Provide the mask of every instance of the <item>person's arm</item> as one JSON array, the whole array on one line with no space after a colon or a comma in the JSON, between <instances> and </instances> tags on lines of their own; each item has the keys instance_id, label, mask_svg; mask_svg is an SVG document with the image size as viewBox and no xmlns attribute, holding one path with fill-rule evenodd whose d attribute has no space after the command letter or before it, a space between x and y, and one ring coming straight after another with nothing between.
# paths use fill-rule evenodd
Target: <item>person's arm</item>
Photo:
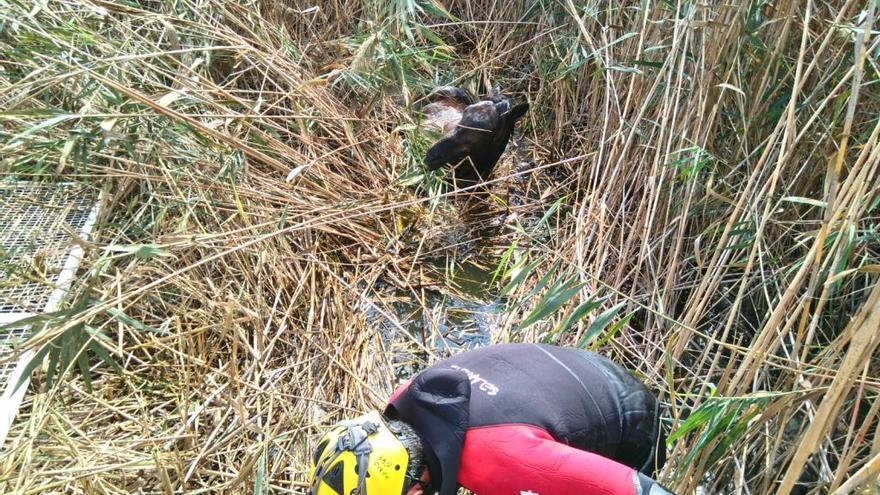
<instances>
[{"instance_id":1,"label":"person's arm","mask_svg":"<svg viewBox=\"0 0 880 495\"><path fill-rule=\"evenodd\" d=\"M532 425L516 424L473 428L466 433L459 475L460 484L480 495L654 495L670 493L654 481L631 468L610 459L557 442L545 431Z\"/></svg>"}]
</instances>

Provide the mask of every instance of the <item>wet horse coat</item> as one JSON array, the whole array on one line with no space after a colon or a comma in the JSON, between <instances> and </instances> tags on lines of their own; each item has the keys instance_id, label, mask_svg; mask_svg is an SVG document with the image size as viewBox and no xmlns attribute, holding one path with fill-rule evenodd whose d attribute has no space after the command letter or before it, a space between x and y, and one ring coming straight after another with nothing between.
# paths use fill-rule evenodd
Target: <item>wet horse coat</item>
<instances>
[{"instance_id":1,"label":"wet horse coat","mask_svg":"<svg viewBox=\"0 0 880 495\"><path fill-rule=\"evenodd\" d=\"M425 158L425 164L432 171L444 166L454 167L454 180L457 187L468 187L488 179L506 147L517 120L529 110L527 102L513 106L510 100L494 90L487 99L476 103L462 89L446 86L434 91L430 98L431 103L423 107L423 112L430 122L439 127L445 135L429 149Z\"/></svg>"}]
</instances>

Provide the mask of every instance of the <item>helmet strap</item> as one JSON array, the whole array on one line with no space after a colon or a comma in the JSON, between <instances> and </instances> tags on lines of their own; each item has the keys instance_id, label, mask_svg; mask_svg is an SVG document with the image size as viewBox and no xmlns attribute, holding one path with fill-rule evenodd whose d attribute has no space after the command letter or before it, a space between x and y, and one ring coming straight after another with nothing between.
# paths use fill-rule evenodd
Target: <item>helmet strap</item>
<instances>
[{"instance_id":1,"label":"helmet strap","mask_svg":"<svg viewBox=\"0 0 880 495\"><path fill-rule=\"evenodd\" d=\"M378 427L370 421L366 421L362 424L349 426L345 434L339 439L338 448L342 448L353 452L356 458L357 466L358 480L356 490L356 495L367 495L366 492L365 482L368 470L369 460L369 455L372 450L368 437L378 431Z\"/></svg>"},{"instance_id":2,"label":"helmet strap","mask_svg":"<svg viewBox=\"0 0 880 495\"><path fill-rule=\"evenodd\" d=\"M346 431L338 438L334 453L331 459L324 463L323 466L330 466L343 452L350 451L356 456L358 479L356 488L353 493L357 495L367 495L365 483L369 464L369 455L372 450L368 437L378 431L378 427L370 421L363 422L365 423L346 426ZM315 486L322 480L327 471L321 468L316 474L316 481Z\"/></svg>"}]
</instances>

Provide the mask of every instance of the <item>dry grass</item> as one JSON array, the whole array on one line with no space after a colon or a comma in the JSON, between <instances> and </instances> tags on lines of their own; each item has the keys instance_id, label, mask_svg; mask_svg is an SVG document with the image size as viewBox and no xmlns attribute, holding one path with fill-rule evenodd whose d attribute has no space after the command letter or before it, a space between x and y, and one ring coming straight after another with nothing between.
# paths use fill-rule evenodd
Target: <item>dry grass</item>
<instances>
[{"instance_id":1,"label":"dry grass","mask_svg":"<svg viewBox=\"0 0 880 495\"><path fill-rule=\"evenodd\" d=\"M675 434L664 482L686 493L823 493L872 481L878 473L880 389L880 290L877 286L880 137L878 77L875 6L857 2L742 2L719 5L686 2L448 1L452 20L430 1L235 3L222 0L130 3L97 1L5 4L0 13L3 172L22 179L79 179L105 192L104 216L73 299L83 302L75 314L39 333L25 345L39 350L84 327L122 369L75 348L52 383L39 371L3 455L3 493L302 493L310 441L319 427L358 410L381 407L398 376L445 353L422 338L438 331L439 309L427 293L455 294L454 272L470 261L499 271L495 292L528 266L533 271L510 287L492 336L496 340L554 341L597 348L633 369L661 393ZM430 139L417 130L417 101L431 85L455 81L478 92L488 80L532 103L518 151L507 154L482 213L461 210L462 200L417 194L414 182L433 190L437 180L420 178L419 160ZM422 302L422 331L410 335L388 301L391 293ZM565 322L580 302L607 295L584 319ZM510 188L530 189L523 206L506 206ZM521 158L529 160L535 172L517 183ZM396 338L383 338L375 318L384 319ZM507 214L501 226L485 226L500 213ZM546 310L533 326L520 323Z\"/></svg>"}]
</instances>

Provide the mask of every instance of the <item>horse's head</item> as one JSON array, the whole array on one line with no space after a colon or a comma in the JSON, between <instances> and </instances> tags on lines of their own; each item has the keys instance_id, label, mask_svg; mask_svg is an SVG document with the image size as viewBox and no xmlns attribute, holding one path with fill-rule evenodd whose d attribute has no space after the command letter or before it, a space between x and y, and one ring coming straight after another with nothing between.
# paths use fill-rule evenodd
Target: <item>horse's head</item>
<instances>
[{"instance_id":1,"label":"horse's head","mask_svg":"<svg viewBox=\"0 0 880 495\"><path fill-rule=\"evenodd\" d=\"M513 131L516 120L522 117L528 109L528 103L512 105L510 100L495 91L485 100L473 104L467 103L465 99L448 97L456 91L465 94L456 88L444 87L443 95L428 106L435 116L445 114L451 117L455 117L454 113L460 111L460 119L451 118L443 123L444 136L428 150L425 159L426 166L431 170L435 170L445 165L456 166L456 177L475 182L488 178L504 150Z\"/></svg>"}]
</instances>

